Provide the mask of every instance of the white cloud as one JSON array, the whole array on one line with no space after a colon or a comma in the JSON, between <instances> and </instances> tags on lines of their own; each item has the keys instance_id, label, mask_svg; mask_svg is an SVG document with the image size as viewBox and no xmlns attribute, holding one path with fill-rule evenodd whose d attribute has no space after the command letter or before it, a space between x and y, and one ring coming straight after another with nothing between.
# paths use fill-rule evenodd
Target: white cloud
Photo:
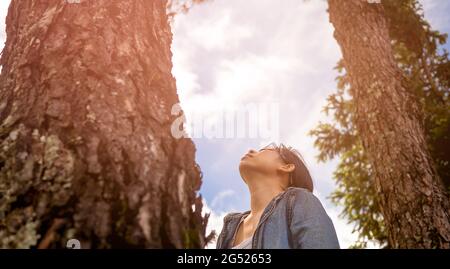
<instances>
[{"instance_id":1,"label":"white cloud","mask_svg":"<svg viewBox=\"0 0 450 269\"><path fill-rule=\"evenodd\" d=\"M214 240L209 243L206 247L208 249L214 249L216 248L217 238L219 235L222 229L223 225L223 219L228 212L220 211L222 212L217 212L212 210L208 205L207 201L203 198L203 204L202 213L203 217L206 213L210 214L207 225L206 231L206 235L208 235L214 230L216 234L216 236Z\"/></svg>"},{"instance_id":2,"label":"white cloud","mask_svg":"<svg viewBox=\"0 0 450 269\"><path fill-rule=\"evenodd\" d=\"M346 249L356 242L358 238L358 234L352 232L353 228L353 225L348 224L346 220L338 216L340 212L335 208L330 208L326 211L332 220L337 234L341 249Z\"/></svg>"},{"instance_id":3,"label":"white cloud","mask_svg":"<svg viewBox=\"0 0 450 269\"><path fill-rule=\"evenodd\" d=\"M249 38L252 36L252 31L250 28L243 25L236 25L231 22L230 9L223 9L211 20L206 20L210 17L204 17L207 19L196 21L190 26L191 31L188 32L188 37L196 42L195 44L202 48L209 50L217 49L222 50L232 49L237 46L242 39ZM225 32L229 33L226 35L222 34Z\"/></svg>"},{"instance_id":4,"label":"white cloud","mask_svg":"<svg viewBox=\"0 0 450 269\"><path fill-rule=\"evenodd\" d=\"M339 217L340 211L338 211L338 208L333 208L328 210L328 214L333 221L337 234L341 249L346 249L355 243L358 239L358 232L353 232L354 224L349 224L347 220L341 217ZM367 249L375 249L380 248L378 243L374 241L369 241L367 244Z\"/></svg>"},{"instance_id":5,"label":"white cloud","mask_svg":"<svg viewBox=\"0 0 450 269\"><path fill-rule=\"evenodd\" d=\"M5 21L8 9L10 2L10 0L4 0L0 1L0 39L2 42L2 44L5 40L6 35L5 34Z\"/></svg>"},{"instance_id":6,"label":"white cloud","mask_svg":"<svg viewBox=\"0 0 450 269\"><path fill-rule=\"evenodd\" d=\"M229 189L220 192L215 196L211 203L211 206L214 208L223 208L225 200L228 199L236 194L237 193L233 190Z\"/></svg>"},{"instance_id":7,"label":"white cloud","mask_svg":"<svg viewBox=\"0 0 450 269\"><path fill-rule=\"evenodd\" d=\"M448 16L448 12L450 9L450 1L426 0L420 0L420 2L423 6L425 17L429 22L433 28L442 31L448 30L450 26L450 17Z\"/></svg>"},{"instance_id":8,"label":"white cloud","mask_svg":"<svg viewBox=\"0 0 450 269\"><path fill-rule=\"evenodd\" d=\"M1 1L0 2L0 51L2 51L5 43L6 41L6 27L5 22L9 5L10 4L10 0L3 0ZM0 72L1 74L2 67L1 65L0 68Z\"/></svg>"}]
</instances>

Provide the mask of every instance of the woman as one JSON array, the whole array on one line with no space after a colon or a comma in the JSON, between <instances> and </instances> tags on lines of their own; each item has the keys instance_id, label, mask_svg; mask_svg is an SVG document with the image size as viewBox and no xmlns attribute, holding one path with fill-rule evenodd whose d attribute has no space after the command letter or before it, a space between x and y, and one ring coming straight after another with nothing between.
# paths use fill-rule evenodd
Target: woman
<instances>
[{"instance_id":1,"label":"woman","mask_svg":"<svg viewBox=\"0 0 450 269\"><path fill-rule=\"evenodd\" d=\"M251 200L250 210L242 213L230 213L225 216L222 230L217 240L216 248L221 249L233 248L244 249L271 249L276 248L280 249L339 248L339 244L333 224L320 202L312 193L313 189L313 183L310 175L299 153L291 147L287 147L282 144L278 146L272 143L258 151L251 150L241 158L239 169L242 178L249 188Z\"/></svg>"}]
</instances>

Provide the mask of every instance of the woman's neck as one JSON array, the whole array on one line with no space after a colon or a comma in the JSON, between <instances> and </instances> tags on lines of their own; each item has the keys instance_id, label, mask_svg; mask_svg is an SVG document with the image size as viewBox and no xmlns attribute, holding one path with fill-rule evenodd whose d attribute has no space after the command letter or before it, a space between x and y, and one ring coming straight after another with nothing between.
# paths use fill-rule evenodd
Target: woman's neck
<instances>
[{"instance_id":1,"label":"woman's neck","mask_svg":"<svg viewBox=\"0 0 450 269\"><path fill-rule=\"evenodd\" d=\"M250 207L251 205L251 211L250 215L253 216L261 216L261 215L266 207L274 197L284 191L280 186L276 186L264 184L258 185L260 186L255 186L249 185L250 196L251 200Z\"/></svg>"}]
</instances>

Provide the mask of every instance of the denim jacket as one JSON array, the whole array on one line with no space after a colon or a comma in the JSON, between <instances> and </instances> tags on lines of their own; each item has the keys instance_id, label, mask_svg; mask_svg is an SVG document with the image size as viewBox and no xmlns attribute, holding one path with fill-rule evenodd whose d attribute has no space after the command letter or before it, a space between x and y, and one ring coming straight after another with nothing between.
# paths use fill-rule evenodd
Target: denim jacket
<instances>
[{"instance_id":1,"label":"denim jacket","mask_svg":"<svg viewBox=\"0 0 450 269\"><path fill-rule=\"evenodd\" d=\"M254 233L252 241L252 249L338 249L340 248L336 233L332 221L326 212L318 198L306 189L294 187L289 187L287 190L274 197L264 210ZM228 213L224 218L224 222L222 230L217 239L216 249L229 249L234 241L236 234L236 229L241 219L244 215L248 215L251 211L247 211L242 213Z\"/></svg>"}]
</instances>

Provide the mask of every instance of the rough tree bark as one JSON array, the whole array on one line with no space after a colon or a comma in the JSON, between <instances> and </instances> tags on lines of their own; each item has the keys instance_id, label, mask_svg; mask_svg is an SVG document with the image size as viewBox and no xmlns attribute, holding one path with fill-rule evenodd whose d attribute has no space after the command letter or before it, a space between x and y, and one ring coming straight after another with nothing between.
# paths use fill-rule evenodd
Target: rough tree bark
<instances>
[{"instance_id":1,"label":"rough tree bark","mask_svg":"<svg viewBox=\"0 0 450 269\"><path fill-rule=\"evenodd\" d=\"M171 124L178 115L171 115L171 106L179 102L175 81L171 73L171 47L172 35L166 15L166 1L128 0L12 0L6 21L7 41L1 59L0 96L0 247L15 248L19 247L62 248L71 237L80 240L82 248L142 247L149 248L202 248L205 243L205 228L208 216L201 217L202 201L196 193L201 184L201 173L194 160L195 148L190 139L175 139L171 134Z\"/></svg>"},{"instance_id":2,"label":"rough tree bark","mask_svg":"<svg viewBox=\"0 0 450 269\"><path fill-rule=\"evenodd\" d=\"M342 50L345 67L349 75L353 90L352 95L356 104L356 126L375 172L375 185L381 201L381 207L388 233L390 245L395 248L450 248L450 211L449 200L434 166L425 142L423 128L418 116L420 110L405 88L405 79L394 61L382 5L365 0L329 0L329 10L330 20L335 28L335 36Z\"/></svg>"}]
</instances>

